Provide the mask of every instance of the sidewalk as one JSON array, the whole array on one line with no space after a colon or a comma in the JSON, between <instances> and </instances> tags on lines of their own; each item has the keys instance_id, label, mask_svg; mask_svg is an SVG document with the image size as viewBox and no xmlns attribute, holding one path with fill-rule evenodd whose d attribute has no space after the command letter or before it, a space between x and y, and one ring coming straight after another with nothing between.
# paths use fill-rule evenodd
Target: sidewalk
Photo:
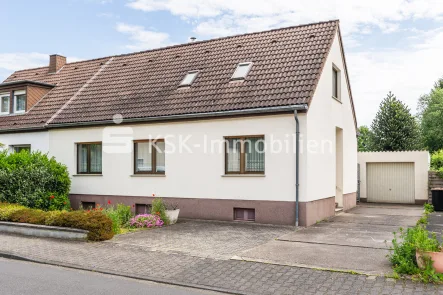
<instances>
[{"instance_id":1,"label":"sidewalk","mask_svg":"<svg viewBox=\"0 0 443 295\"><path fill-rule=\"evenodd\" d=\"M59 240L43 239L1 234L0 239L0 253L6 257L10 255L27 259L38 262L101 272L160 282L237 294L443 294L443 286L425 285L408 281L396 281L382 277L372 277L311 269L231 260L222 260L210 258L203 258L176 253L165 253L154 251L148 251L145 247L134 245L123 245L110 242L101 243L70 242Z\"/></svg>"}]
</instances>

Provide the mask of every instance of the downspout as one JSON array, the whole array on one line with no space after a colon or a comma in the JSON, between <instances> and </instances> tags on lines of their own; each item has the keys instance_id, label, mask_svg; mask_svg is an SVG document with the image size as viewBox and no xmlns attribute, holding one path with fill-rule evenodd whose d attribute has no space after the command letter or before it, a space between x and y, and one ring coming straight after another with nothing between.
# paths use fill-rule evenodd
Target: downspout
<instances>
[{"instance_id":1,"label":"downspout","mask_svg":"<svg viewBox=\"0 0 443 295\"><path fill-rule=\"evenodd\" d=\"M296 124L296 206L295 219L296 217L295 226L298 227L299 225L299 141L300 133L299 122L297 110L296 108L294 111L294 116Z\"/></svg>"}]
</instances>

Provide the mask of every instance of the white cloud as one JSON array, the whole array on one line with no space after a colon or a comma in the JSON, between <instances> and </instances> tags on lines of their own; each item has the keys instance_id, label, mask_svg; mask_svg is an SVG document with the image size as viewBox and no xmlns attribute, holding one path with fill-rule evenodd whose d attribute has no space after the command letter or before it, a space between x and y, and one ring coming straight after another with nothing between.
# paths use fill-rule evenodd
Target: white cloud
<instances>
[{"instance_id":1,"label":"white cloud","mask_svg":"<svg viewBox=\"0 0 443 295\"><path fill-rule=\"evenodd\" d=\"M426 93L432 88L433 84L439 77L443 76L443 60L441 57L443 50L443 29L423 33L416 38L415 43L404 49L387 49L367 50L359 52L348 53L347 56L348 65L351 77L351 82L358 118L360 124L370 125L378 109L380 102L386 95L391 90L397 97L408 105L415 114L417 100L420 95Z\"/></svg>"},{"instance_id":2,"label":"white cloud","mask_svg":"<svg viewBox=\"0 0 443 295\"><path fill-rule=\"evenodd\" d=\"M169 35L165 33L146 30L143 26L131 25L123 23L118 23L116 27L116 31L129 35L131 40L134 41L134 44L128 45L126 47L132 50L144 50L154 48L162 47L170 44Z\"/></svg>"}]
</instances>

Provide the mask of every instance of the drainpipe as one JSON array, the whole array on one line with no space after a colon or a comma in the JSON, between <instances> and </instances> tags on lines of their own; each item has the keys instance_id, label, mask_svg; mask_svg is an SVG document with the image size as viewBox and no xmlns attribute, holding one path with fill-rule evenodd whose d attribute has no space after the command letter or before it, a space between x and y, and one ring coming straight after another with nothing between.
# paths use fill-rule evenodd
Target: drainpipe
<instances>
[{"instance_id":1,"label":"drainpipe","mask_svg":"<svg viewBox=\"0 0 443 295\"><path fill-rule=\"evenodd\" d=\"M296 124L296 213L295 211L296 217L295 226L298 227L299 225L299 139L300 135L299 124L297 109L295 109L294 112L294 116Z\"/></svg>"}]
</instances>

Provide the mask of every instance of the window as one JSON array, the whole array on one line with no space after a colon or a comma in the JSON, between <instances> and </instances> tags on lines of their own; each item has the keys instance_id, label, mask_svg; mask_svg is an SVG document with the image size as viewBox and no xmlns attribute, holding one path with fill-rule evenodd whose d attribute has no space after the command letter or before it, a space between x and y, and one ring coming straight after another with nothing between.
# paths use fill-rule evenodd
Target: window
<instances>
[{"instance_id":1,"label":"window","mask_svg":"<svg viewBox=\"0 0 443 295\"><path fill-rule=\"evenodd\" d=\"M77 144L77 156L78 154L77 161L78 161L77 166L77 174L102 174L102 142L99 143L81 143Z\"/></svg>"},{"instance_id":2,"label":"window","mask_svg":"<svg viewBox=\"0 0 443 295\"><path fill-rule=\"evenodd\" d=\"M25 151L30 152L31 150L31 146L29 145L15 145L11 147L13 148L12 149L14 153L19 153L23 151Z\"/></svg>"},{"instance_id":3,"label":"window","mask_svg":"<svg viewBox=\"0 0 443 295\"><path fill-rule=\"evenodd\" d=\"M235 208L234 209L234 220L241 221L255 221L255 209L254 209Z\"/></svg>"},{"instance_id":4,"label":"window","mask_svg":"<svg viewBox=\"0 0 443 295\"><path fill-rule=\"evenodd\" d=\"M337 67L333 65L332 71L333 76L332 80L333 86L333 91L332 96L338 100L340 100L340 71Z\"/></svg>"},{"instance_id":5,"label":"window","mask_svg":"<svg viewBox=\"0 0 443 295\"><path fill-rule=\"evenodd\" d=\"M231 78L232 80L236 80L245 79L249 72L252 66L252 62L247 62L245 63L240 63L237 67L232 77Z\"/></svg>"},{"instance_id":6,"label":"window","mask_svg":"<svg viewBox=\"0 0 443 295\"><path fill-rule=\"evenodd\" d=\"M264 174L265 146L263 136L249 136L245 137L230 137L226 138L225 172L227 174Z\"/></svg>"},{"instance_id":7,"label":"window","mask_svg":"<svg viewBox=\"0 0 443 295\"><path fill-rule=\"evenodd\" d=\"M134 142L134 174L165 174L165 144L164 140L160 139L161 140L143 140Z\"/></svg>"},{"instance_id":8,"label":"window","mask_svg":"<svg viewBox=\"0 0 443 295\"><path fill-rule=\"evenodd\" d=\"M26 110L26 91L14 91L14 113L24 113Z\"/></svg>"},{"instance_id":9,"label":"window","mask_svg":"<svg viewBox=\"0 0 443 295\"><path fill-rule=\"evenodd\" d=\"M95 208L96 208L96 203L94 202L83 202L82 200L81 204L81 208L85 210L91 210Z\"/></svg>"},{"instance_id":10,"label":"window","mask_svg":"<svg viewBox=\"0 0 443 295\"><path fill-rule=\"evenodd\" d=\"M10 94L8 93L4 93L0 94L0 115L10 114Z\"/></svg>"},{"instance_id":11,"label":"window","mask_svg":"<svg viewBox=\"0 0 443 295\"><path fill-rule=\"evenodd\" d=\"M135 213L136 215L143 214L150 214L152 206L148 204L135 204Z\"/></svg>"},{"instance_id":12,"label":"window","mask_svg":"<svg viewBox=\"0 0 443 295\"><path fill-rule=\"evenodd\" d=\"M200 71L191 71L187 73L185 77L182 81L180 85L181 86L189 86L193 83L197 76L199 72Z\"/></svg>"}]
</instances>

